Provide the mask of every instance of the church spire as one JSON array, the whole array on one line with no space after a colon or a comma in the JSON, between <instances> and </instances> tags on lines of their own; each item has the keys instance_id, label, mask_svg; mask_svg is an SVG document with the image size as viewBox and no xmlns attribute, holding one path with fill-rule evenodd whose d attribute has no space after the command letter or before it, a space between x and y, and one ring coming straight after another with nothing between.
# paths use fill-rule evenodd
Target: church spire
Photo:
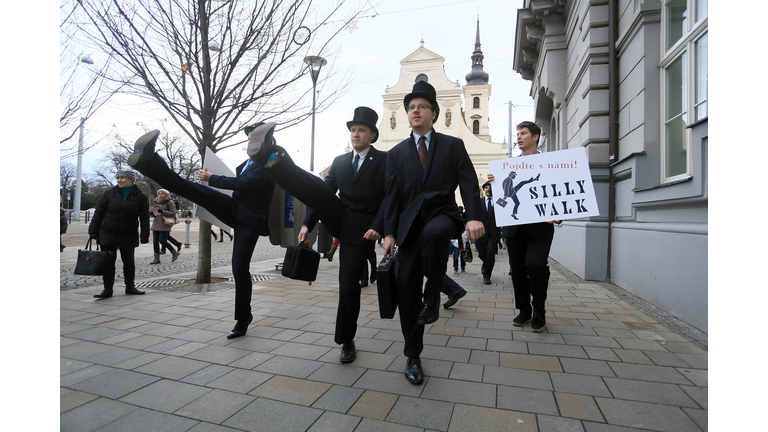
<instances>
[{"instance_id":1,"label":"church spire","mask_svg":"<svg viewBox=\"0 0 768 432\"><path fill-rule=\"evenodd\" d=\"M475 49L472 56L472 68L470 73L465 76L468 85L481 85L488 84L489 80L489 74L483 70L483 61L484 57L481 48L479 22L479 15L478 13L475 45Z\"/></svg>"}]
</instances>

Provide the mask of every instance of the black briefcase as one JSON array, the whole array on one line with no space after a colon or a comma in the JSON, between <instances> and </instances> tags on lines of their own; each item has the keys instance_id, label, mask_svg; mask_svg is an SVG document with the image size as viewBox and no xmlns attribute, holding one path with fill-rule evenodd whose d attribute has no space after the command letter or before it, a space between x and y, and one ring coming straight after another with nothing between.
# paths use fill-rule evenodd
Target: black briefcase
<instances>
[{"instance_id":1,"label":"black briefcase","mask_svg":"<svg viewBox=\"0 0 768 432\"><path fill-rule=\"evenodd\" d=\"M377 288L380 317L383 319L389 319L393 318L397 308L396 289L397 259L397 248L393 255L386 254L381 261L377 269Z\"/></svg>"},{"instance_id":2,"label":"black briefcase","mask_svg":"<svg viewBox=\"0 0 768 432\"><path fill-rule=\"evenodd\" d=\"M113 261L111 255L114 252L99 250L98 242L96 245L96 250L92 250L91 247L92 239L89 239L86 244L86 250L78 250L77 263L74 272L75 275L103 275L109 267Z\"/></svg>"},{"instance_id":3,"label":"black briefcase","mask_svg":"<svg viewBox=\"0 0 768 432\"><path fill-rule=\"evenodd\" d=\"M316 280L317 273L320 259L320 254L312 249L308 246L299 244L300 245L292 245L287 247L282 269L282 275L297 280L301 280L310 282Z\"/></svg>"}]
</instances>

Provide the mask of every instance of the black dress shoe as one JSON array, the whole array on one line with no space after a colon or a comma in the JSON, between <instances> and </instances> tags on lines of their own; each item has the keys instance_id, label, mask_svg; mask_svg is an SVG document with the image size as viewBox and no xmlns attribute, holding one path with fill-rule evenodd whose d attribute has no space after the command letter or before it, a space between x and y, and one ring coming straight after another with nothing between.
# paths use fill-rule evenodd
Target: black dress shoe
<instances>
[{"instance_id":1,"label":"black dress shoe","mask_svg":"<svg viewBox=\"0 0 768 432\"><path fill-rule=\"evenodd\" d=\"M354 341L349 341L351 342L344 343L341 349L340 359L341 363L349 363L353 362L356 358L356 350Z\"/></svg>"},{"instance_id":2,"label":"black dress shoe","mask_svg":"<svg viewBox=\"0 0 768 432\"><path fill-rule=\"evenodd\" d=\"M374 268L371 269L370 283L375 283L376 279L376 269Z\"/></svg>"},{"instance_id":3,"label":"black dress shoe","mask_svg":"<svg viewBox=\"0 0 768 432\"><path fill-rule=\"evenodd\" d=\"M93 296L94 298L98 298L102 299L111 297L113 295L113 291L110 287L110 289L105 289L100 293Z\"/></svg>"},{"instance_id":4,"label":"black dress shoe","mask_svg":"<svg viewBox=\"0 0 768 432\"><path fill-rule=\"evenodd\" d=\"M483 281L485 285L490 285L491 283L490 277L486 276L483 276Z\"/></svg>"},{"instance_id":5,"label":"black dress shoe","mask_svg":"<svg viewBox=\"0 0 768 432\"><path fill-rule=\"evenodd\" d=\"M413 384L422 384L424 376L423 371L421 367L420 358L416 357L414 358L408 358L405 370L405 376L408 381Z\"/></svg>"},{"instance_id":6,"label":"black dress shoe","mask_svg":"<svg viewBox=\"0 0 768 432\"><path fill-rule=\"evenodd\" d=\"M534 332L539 332L543 331L546 327L545 312L534 311L531 323L531 330Z\"/></svg>"},{"instance_id":7,"label":"black dress shoe","mask_svg":"<svg viewBox=\"0 0 768 432\"><path fill-rule=\"evenodd\" d=\"M369 286L367 278L364 278L359 281L359 287L361 288Z\"/></svg>"},{"instance_id":8,"label":"black dress shoe","mask_svg":"<svg viewBox=\"0 0 768 432\"><path fill-rule=\"evenodd\" d=\"M127 161L128 165L139 171L146 167L155 155L155 143L160 133L160 130L154 130L147 133L138 138L134 146L134 152L129 157Z\"/></svg>"},{"instance_id":9,"label":"black dress shoe","mask_svg":"<svg viewBox=\"0 0 768 432\"><path fill-rule=\"evenodd\" d=\"M231 339L243 336L245 335L249 326L253 320L253 316L251 314L248 319L238 320L233 329L227 336L227 339Z\"/></svg>"},{"instance_id":10,"label":"black dress shoe","mask_svg":"<svg viewBox=\"0 0 768 432\"><path fill-rule=\"evenodd\" d=\"M463 289L460 289L462 290L448 297L447 301L443 305L445 309L447 309L454 305L458 302L458 300L465 296L467 292Z\"/></svg>"},{"instance_id":11,"label":"black dress shoe","mask_svg":"<svg viewBox=\"0 0 768 432\"><path fill-rule=\"evenodd\" d=\"M419 315L417 319L417 324L423 325L435 323L439 317L439 309L433 309L425 305ZM437 307L439 308L439 303Z\"/></svg>"},{"instance_id":12,"label":"black dress shoe","mask_svg":"<svg viewBox=\"0 0 768 432\"><path fill-rule=\"evenodd\" d=\"M277 123L271 122L259 124L248 134L249 140L247 148L247 155L261 166L266 166L270 154L274 152L273 148L274 144L273 133Z\"/></svg>"},{"instance_id":13,"label":"black dress shoe","mask_svg":"<svg viewBox=\"0 0 768 432\"><path fill-rule=\"evenodd\" d=\"M513 320L513 325L516 326L523 326L527 323L531 321L532 317L530 312L523 312L521 311Z\"/></svg>"},{"instance_id":14,"label":"black dress shoe","mask_svg":"<svg viewBox=\"0 0 768 432\"><path fill-rule=\"evenodd\" d=\"M126 287L125 292L126 295L144 295L145 293L146 292L141 290L134 288L136 287Z\"/></svg>"}]
</instances>

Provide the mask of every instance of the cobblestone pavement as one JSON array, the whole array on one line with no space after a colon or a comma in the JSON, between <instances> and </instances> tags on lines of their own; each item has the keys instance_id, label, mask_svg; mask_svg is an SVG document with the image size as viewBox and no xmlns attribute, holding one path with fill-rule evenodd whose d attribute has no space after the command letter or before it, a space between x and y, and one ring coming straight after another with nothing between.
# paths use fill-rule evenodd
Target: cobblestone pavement
<instances>
[{"instance_id":1,"label":"cobblestone pavement","mask_svg":"<svg viewBox=\"0 0 768 432\"><path fill-rule=\"evenodd\" d=\"M181 255L175 262L171 262L171 254L161 255L161 264L155 265L150 265L153 256L152 237L150 233L150 243L140 245L136 250L136 280L197 271L199 227L199 220L195 219L190 225L190 247L182 246ZM60 267L60 289L64 290L101 284L102 280L100 276L81 276L73 274L76 263L77 249L83 249L89 237L87 233L88 224L75 222L69 225L67 233L63 235L62 241L66 248L61 254ZM225 233L223 242L212 241L211 268L228 266L231 264L232 243ZM285 255L285 249L279 246L272 245L267 237L261 237L258 242L253 255L252 262L257 262L281 258ZM171 235L184 244L186 227L182 223L173 228ZM123 279L122 266L118 256L116 268L116 280L119 284Z\"/></svg>"}]
</instances>

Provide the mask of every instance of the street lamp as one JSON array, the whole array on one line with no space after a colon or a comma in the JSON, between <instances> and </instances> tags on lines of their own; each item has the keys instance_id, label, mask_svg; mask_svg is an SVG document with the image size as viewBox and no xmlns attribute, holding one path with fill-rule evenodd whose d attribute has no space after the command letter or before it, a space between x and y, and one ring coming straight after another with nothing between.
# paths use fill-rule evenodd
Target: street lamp
<instances>
[{"instance_id":1,"label":"street lamp","mask_svg":"<svg viewBox=\"0 0 768 432\"><path fill-rule=\"evenodd\" d=\"M319 56L308 56L304 58L304 62L309 66L313 84L313 96L312 115L311 146L310 167L310 171L314 172L314 148L315 126L316 93L316 87L317 79L319 75L321 67L327 64L327 61L323 58Z\"/></svg>"}]
</instances>

